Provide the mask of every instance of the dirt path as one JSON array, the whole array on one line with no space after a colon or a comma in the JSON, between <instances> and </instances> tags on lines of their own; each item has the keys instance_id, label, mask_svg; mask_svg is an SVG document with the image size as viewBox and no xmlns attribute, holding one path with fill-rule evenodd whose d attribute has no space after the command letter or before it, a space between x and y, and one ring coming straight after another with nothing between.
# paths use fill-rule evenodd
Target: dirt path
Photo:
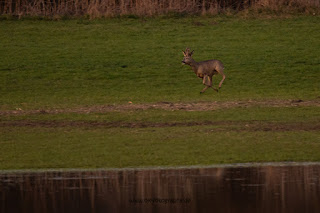
<instances>
[{"instance_id":1,"label":"dirt path","mask_svg":"<svg viewBox=\"0 0 320 213\"><path fill-rule=\"evenodd\" d=\"M238 108L245 108L258 106L265 107L284 107L307 106L315 106L320 107L320 98L312 100L272 100L258 101L254 100L244 101L225 101L217 102L219 101L209 102L198 102L182 103L160 102L156 103L134 104L130 103L122 105L102 105L82 107L66 109L48 109L28 110L24 110L19 108L15 110L0 111L0 115L17 115L40 114L48 114L71 113L77 113L81 114L94 113L119 112L124 111L145 110L152 109L159 109L173 111L179 110L188 111L208 111L221 109Z\"/></svg>"},{"instance_id":2,"label":"dirt path","mask_svg":"<svg viewBox=\"0 0 320 213\"><path fill-rule=\"evenodd\" d=\"M140 128L146 128L150 127L154 128L169 127L177 127L200 126L215 126L208 131L212 132L221 131L281 131L320 131L320 122L273 122L251 121L209 121L187 122L169 122L165 123L155 122L117 122L95 121L59 121L55 120L49 121L21 120L19 121L12 121L0 122L0 127L26 127L35 128L39 127L44 128L64 128L68 127L77 128Z\"/></svg>"}]
</instances>

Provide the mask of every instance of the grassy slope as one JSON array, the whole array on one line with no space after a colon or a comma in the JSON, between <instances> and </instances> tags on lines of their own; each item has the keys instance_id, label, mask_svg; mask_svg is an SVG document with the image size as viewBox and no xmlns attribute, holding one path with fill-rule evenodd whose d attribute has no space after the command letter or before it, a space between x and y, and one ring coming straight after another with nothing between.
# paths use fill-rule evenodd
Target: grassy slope
<instances>
[{"instance_id":1,"label":"grassy slope","mask_svg":"<svg viewBox=\"0 0 320 213\"><path fill-rule=\"evenodd\" d=\"M0 89L1 93L0 100L2 109L23 108L21 109L67 107L78 105L89 105L132 102L183 101L218 100L251 99L312 99L319 96L319 85L320 49L320 36L318 32L320 17L302 17L282 20L247 20L218 18L149 19L145 21L138 19L116 19L89 21L85 20L51 21L0 21L0 61ZM222 60L226 67L227 78L220 94L212 94L212 90L200 97L198 92L204 87L187 66L181 66L182 51L187 45L195 49L194 60L202 60L214 58ZM221 76L217 76L215 80L216 86Z\"/></svg>"},{"instance_id":2,"label":"grassy slope","mask_svg":"<svg viewBox=\"0 0 320 213\"><path fill-rule=\"evenodd\" d=\"M289 19L253 20L245 20L229 18L196 18L175 19L129 19L46 21L0 21L0 110L20 108L24 110L31 109L83 107L87 105L120 104L130 101L137 103L169 101L173 102L242 100L251 99L314 99L319 96L320 40L319 30L320 17L297 17ZM217 131L215 126L194 126L189 127L137 128L100 128L72 127L60 128L0 127L0 169L51 168L129 167L159 165L186 165L262 161L319 161L320 140L318 131L236 131L240 126L229 127L221 131ZM223 109L205 112L194 112L155 110L81 114L68 113L55 115L45 114L41 115L1 116L0 122L7 122L15 120L61 120L70 121L79 120L135 122L233 121L251 121L285 123L302 122L320 122L319 107L292 107L286 108L252 107ZM181 66L182 51L187 45L195 50L194 59L199 60L214 58L222 60L226 67L227 79L220 93L209 91L200 97L199 92L203 87L189 68ZM215 77L216 83L220 77Z\"/></svg>"},{"instance_id":3,"label":"grassy slope","mask_svg":"<svg viewBox=\"0 0 320 213\"><path fill-rule=\"evenodd\" d=\"M43 128L39 129L20 129L18 134L9 130L2 136L0 161L1 169L51 168L87 168L160 166L193 165L207 165L221 163L284 161L320 161L319 152L319 132L246 132L226 131L222 132L210 131L216 127L211 126L201 127L190 127L151 128L135 129L124 129L120 128L104 129L49 129Z\"/></svg>"},{"instance_id":4,"label":"grassy slope","mask_svg":"<svg viewBox=\"0 0 320 213\"><path fill-rule=\"evenodd\" d=\"M51 168L87 168L161 166L192 165L204 165L222 163L281 161L320 161L320 143L318 131L264 131L260 130L256 131L251 128L243 129L258 123L264 124L268 123L290 125L294 123L303 124L319 124L320 114L317 107L294 107L286 108L254 107L252 108L244 108L199 112L154 110L85 114L74 114L11 116L2 118L3 122L9 122L14 120L49 121L93 121L122 122L155 122L170 123L177 122L230 121L236 122L221 126L217 125L184 127L138 128L108 128L91 126L75 127L71 126L63 127L2 127L0 138L0 169Z\"/></svg>"}]
</instances>

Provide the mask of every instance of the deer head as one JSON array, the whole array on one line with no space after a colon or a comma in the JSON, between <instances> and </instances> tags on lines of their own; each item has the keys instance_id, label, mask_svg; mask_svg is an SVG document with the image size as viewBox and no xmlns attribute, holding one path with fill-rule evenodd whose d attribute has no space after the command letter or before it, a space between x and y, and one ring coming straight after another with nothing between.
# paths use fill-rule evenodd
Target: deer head
<instances>
[{"instance_id":1,"label":"deer head","mask_svg":"<svg viewBox=\"0 0 320 213\"><path fill-rule=\"evenodd\" d=\"M188 65L193 61L192 57L194 50L191 52L190 51L189 47L188 49L187 47L185 51L182 51L184 56L184 57L182 61L183 64L188 64Z\"/></svg>"}]
</instances>

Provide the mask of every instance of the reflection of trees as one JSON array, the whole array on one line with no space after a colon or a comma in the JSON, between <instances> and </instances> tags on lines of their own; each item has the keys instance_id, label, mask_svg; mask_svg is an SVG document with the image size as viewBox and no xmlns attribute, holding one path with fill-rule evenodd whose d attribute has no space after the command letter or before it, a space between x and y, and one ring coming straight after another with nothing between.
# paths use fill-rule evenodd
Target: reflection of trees
<instances>
[{"instance_id":1,"label":"reflection of trees","mask_svg":"<svg viewBox=\"0 0 320 213\"><path fill-rule=\"evenodd\" d=\"M240 210L248 212L258 209L262 212L320 212L320 166L307 166L303 167L295 166L279 167L265 166L267 167L221 168L139 170L99 171L65 172L47 172L24 174L0 174L0 212L7 212L117 212L121 211L140 212L170 211L177 212L198 212L202 209L214 208L216 212L236 212ZM144 199L191 199L189 203L149 203Z\"/></svg>"},{"instance_id":2,"label":"reflection of trees","mask_svg":"<svg viewBox=\"0 0 320 213\"><path fill-rule=\"evenodd\" d=\"M268 167L264 169L265 175L265 182L266 186L262 193L264 201L265 200L269 202L264 202L264 208L266 208L266 212L275 208L279 211L294 212L320 212L320 166L313 166L295 167Z\"/></svg>"}]
</instances>

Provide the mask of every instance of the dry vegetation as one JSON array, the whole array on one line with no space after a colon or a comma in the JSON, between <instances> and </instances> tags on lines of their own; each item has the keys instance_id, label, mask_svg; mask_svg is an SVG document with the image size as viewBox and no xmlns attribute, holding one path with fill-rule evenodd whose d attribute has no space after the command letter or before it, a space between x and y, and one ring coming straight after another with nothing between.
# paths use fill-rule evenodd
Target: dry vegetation
<instances>
[{"instance_id":1,"label":"dry vegetation","mask_svg":"<svg viewBox=\"0 0 320 213\"><path fill-rule=\"evenodd\" d=\"M104 17L124 16L128 15L141 16L149 16L173 14L180 14L213 15L227 13L246 12L251 11L257 13L265 12L280 13L288 13L319 14L320 8L320 0L2 0L0 3L0 14L20 17L29 16L61 17L66 16L86 16L91 18Z\"/></svg>"}]
</instances>

